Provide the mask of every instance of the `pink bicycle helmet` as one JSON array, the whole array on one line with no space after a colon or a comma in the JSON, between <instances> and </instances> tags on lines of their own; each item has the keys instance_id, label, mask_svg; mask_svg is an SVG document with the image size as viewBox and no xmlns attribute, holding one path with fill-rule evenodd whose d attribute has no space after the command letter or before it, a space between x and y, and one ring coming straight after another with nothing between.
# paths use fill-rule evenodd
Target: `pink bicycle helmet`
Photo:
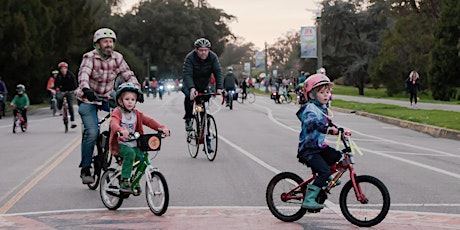
<instances>
[{"instance_id":1,"label":"pink bicycle helmet","mask_svg":"<svg viewBox=\"0 0 460 230\"><path fill-rule=\"evenodd\" d=\"M309 76L305 81L304 83L305 93L306 94L307 94L315 88L319 86L328 84L332 86L333 84L327 76L322 74L316 74Z\"/></svg>"}]
</instances>

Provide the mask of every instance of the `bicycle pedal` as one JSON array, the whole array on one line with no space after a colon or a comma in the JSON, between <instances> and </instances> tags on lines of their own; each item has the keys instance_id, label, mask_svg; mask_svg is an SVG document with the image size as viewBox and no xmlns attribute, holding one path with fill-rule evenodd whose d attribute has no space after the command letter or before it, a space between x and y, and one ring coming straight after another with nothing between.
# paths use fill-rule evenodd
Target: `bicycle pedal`
<instances>
[{"instance_id":1,"label":"bicycle pedal","mask_svg":"<svg viewBox=\"0 0 460 230\"><path fill-rule=\"evenodd\" d=\"M310 213L318 213L322 210L320 209L308 209L306 210Z\"/></svg>"}]
</instances>

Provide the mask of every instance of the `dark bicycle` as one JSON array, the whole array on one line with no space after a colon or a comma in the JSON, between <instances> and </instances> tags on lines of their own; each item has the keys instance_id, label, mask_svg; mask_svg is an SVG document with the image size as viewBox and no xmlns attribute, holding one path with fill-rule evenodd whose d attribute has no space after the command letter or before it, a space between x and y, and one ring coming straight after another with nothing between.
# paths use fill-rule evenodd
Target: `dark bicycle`
<instances>
[{"instance_id":1,"label":"dark bicycle","mask_svg":"<svg viewBox=\"0 0 460 230\"><path fill-rule=\"evenodd\" d=\"M216 156L218 144L218 138L216 122L213 116L207 112L207 107L209 103L210 98L220 94L214 93L199 93L193 102L193 117L191 120L192 131L187 131L186 141L188 146L189 153L192 158L196 158L199 150L199 145L204 145L203 150L209 161L213 161Z\"/></svg>"},{"instance_id":2,"label":"dark bicycle","mask_svg":"<svg viewBox=\"0 0 460 230\"><path fill-rule=\"evenodd\" d=\"M107 171L108 167L112 164L112 156L109 151L109 147L110 125L109 129L99 133L96 143L95 149L93 152L91 164L90 169L91 174L94 178L94 182L86 185L92 190L94 190L98 187L101 177L102 171ZM98 126L100 131L100 126L106 122L106 121L110 121L111 115L111 110L107 115L98 121ZM96 101L105 101L109 102L111 109L115 108L114 102L110 102L108 98L98 97ZM82 138L84 135L84 126L82 123Z\"/></svg>"}]
</instances>

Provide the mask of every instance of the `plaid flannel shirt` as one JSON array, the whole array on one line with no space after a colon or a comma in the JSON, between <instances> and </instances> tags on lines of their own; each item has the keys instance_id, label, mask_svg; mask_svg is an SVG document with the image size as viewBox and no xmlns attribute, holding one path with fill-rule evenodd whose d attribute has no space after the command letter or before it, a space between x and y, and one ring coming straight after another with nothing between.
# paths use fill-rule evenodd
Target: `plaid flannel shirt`
<instances>
[{"instance_id":1,"label":"plaid flannel shirt","mask_svg":"<svg viewBox=\"0 0 460 230\"><path fill-rule=\"evenodd\" d=\"M83 102L97 104L97 102L90 102L84 97L82 89L87 88L91 89L96 95L105 96L109 96L114 90L114 83L117 76L121 76L125 82L131 82L140 88L140 85L133 71L131 71L122 54L115 51L113 51L111 56L104 60L97 50L93 50L84 54L79 70L78 79L79 86L76 91L77 99Z\"/></svg>"}]
</instances>

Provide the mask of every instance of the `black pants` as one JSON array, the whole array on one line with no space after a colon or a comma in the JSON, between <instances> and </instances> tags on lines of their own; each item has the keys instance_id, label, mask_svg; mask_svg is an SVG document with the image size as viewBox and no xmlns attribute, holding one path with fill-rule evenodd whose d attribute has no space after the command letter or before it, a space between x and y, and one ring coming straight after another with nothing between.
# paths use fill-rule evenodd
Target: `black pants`
<instances>
[{"instance_id":1,"label":"black pants","mask_svg":"<svg viewBox=\"0 0 460 230\"><path fill-rule=\"evenodd\" d=\"M416 105L417 103L417 92L410 92L410 102L412 105L413 100Z\"/></svg>"},{"instance_id":2,"label":"black pants","mask_svg":"<svg viewBox=\"0 0 460 230\"><path fill-rule=\"evenodd\" d=\"M65 92L61 92L57 93L56 97L57 101L57 107L60 111L62 108L64 95L67 99L68 106L69 108L69 112L71 117L71 121L75 121L74 110L73 106L74 96L74 92L72 91L69 91Z\"/></svg>"},{"instance_id":3,"label":"black pants","mask_svg":"<svg viewBox=\"0 0 460 230\"><path fill-rule=\"evenodd\" d=\"M317 173L317 176L313 184L314 185L321 188L326 185L327 180L330 175L330 166L334 164L340 160L342 155L340 151L338 151L333 148L328 146L322 152L314 154L308 155L307 154L306 159L299 159L300 162L305 163L311 168L313 172Z\"/></svg>"}]
</instances>

